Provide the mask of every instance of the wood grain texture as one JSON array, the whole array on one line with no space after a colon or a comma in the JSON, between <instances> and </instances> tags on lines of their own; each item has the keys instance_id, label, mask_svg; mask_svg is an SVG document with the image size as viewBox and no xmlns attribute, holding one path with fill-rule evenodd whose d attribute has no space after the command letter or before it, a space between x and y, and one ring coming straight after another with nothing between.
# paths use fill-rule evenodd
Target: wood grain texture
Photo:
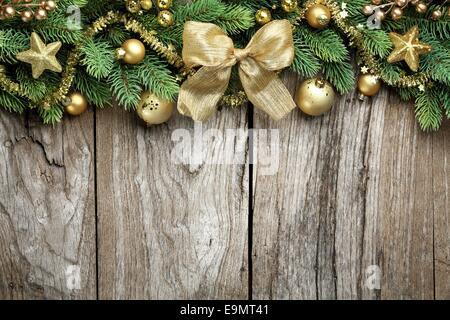
<instances>
[{"instance_id":1,"label":"wood grain texture","mask_svg":"<svg viewBox=\"0 0 450 320\"><path fill-rule=\"evenodd\" d=\"M255 116L255 127L278 129L280 134L280 164L278 173L273 176L263 176L258 165L254 171L254 225L253 270L254 298L261 299L427 299L448 297L450 280L449 265L449 239L450 173L449 123L437 134L422 133L416 123L411 106L399 102L394 94L384 91L374 99L363 102L358 101L356 92L341 98L331 113L319 118L309 118L296 111L280 123L273 123L257 112ZM381 279L380 290L369 290L367 281L373 279L374 266L378 266ZM295 90L297 79L289 76L285 80L291 90Z\"/></svg>"},{"instance_id":2,"label":"wood grain texture","mask_svg":"<svg viewBox=\"0 0 450 320\"><path fill-rule=\"evenodd\" d=\"M242 299L248 298L248 170L245 162L248 147L246 140L236 142L232 139L204 138L205 162L191 165L178 161L188 157L187 153L191 154L198 160L203 150L197 145L187 150L191 143L197 143L202 139L194 138L195 124L189 119L177 115L167 124L150 128L146 128L139 124L135 114L117 110L102 110L97 117L97 150L99 241L99 296L103 299ZM219 135L229 128L247 128L246 110L228 110L220 113L203 126L203 130L216 129ZM234 165L207 164L224 155L222 148L228 144L245 160L242 164ZM173 153L184 149L184 156Z\"/></svg>"},{"instance_id":3,"label":"wood grain texture","mask_svg":"<svg viewBox=\"0 0 450 320\"><path fill-rule=\"evenodd\" d=\"M96 294L95 237L94 156L93 113L88 113L77 119L68 119L60 125L53 127L41 125L40 120L17 116L1 111L0 117L0 299L95 299Z\"/></svg>"}]
</instances>

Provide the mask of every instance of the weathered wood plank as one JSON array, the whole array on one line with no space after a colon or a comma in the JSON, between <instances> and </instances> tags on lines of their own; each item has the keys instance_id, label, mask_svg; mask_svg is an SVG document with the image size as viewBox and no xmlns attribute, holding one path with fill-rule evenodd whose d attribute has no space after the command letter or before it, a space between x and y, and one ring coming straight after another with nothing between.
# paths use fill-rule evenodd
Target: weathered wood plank
<instances>
[{"instance_id":1,"label":"weathered wood plank","mask_svg":"<svg viewBox=\"0 0 450 320\"><path fill-rule=\"evenodd\" d=\"M77 119L69 119L54 127L41 125L39 119L30 120L2 111L0 117L0 299L96 299L95 234L94 147L93 113L88 113Z\"/></svg>"},{"instance_id":2,"label":"weathered wood plank","mask_svg":"<svg viewBox=\"0 0 450 320\"><path fill-rule=\"evenodd\" d=\"M255 128L277 128L280 133L280 168L275 176L261 176L256 165L254 176L255 193L253 262L254 266L254 298L269 299L286 299L431 298L434 294L434 263L441 265L435 271L442 284L436 284L441 296L446 296L450 278L448 267L450 242L448 230L442 224L448 223L450 178L447 159L450 155L448 144L448 128L435 135L420 132L410 107L400 103L393 94L383 90L375 99L360 103L355 93L341 98L332 113L320 118L308 118L297 111L281 122L273 123L257 112L255 116ZM381 272L381 290L369 290L366 284L375 269L376 264ZM441 245L434 248L442 263L433 260L433 240ZM293 91L296 86L296 80L292 78L286 81Z\"/></svg>"},{"instance_id":3,"label":"weathered wood plank","mask_svg":"<svg viewBox=\"0 0 450 320\"><path fill-rule=\"evenodd\" d=\"M105 299L167 299L246 298L248 291L248 171L245 163L236 165L210 165L206 164L190 165L177 162L181 157L173 153L193 144L197 144L189 152L199 158L202 151L198 144L200 139L194 136L194 123L189 119L177 115L167 124L147 129L139 124L135 114L111 109L100 111L97 118L98 176L99 258L99 296ZM212 128L223 134L227 128L247 128L246 110L226 110L204 125L203 130ZM206 163L224 155L222 148L227 144L245 159L247 148L246 140L236 142L227 138L223 141L219 139L205 139ZM185 134L184 145L177 140Z\"/></svg>"}]
</instances>

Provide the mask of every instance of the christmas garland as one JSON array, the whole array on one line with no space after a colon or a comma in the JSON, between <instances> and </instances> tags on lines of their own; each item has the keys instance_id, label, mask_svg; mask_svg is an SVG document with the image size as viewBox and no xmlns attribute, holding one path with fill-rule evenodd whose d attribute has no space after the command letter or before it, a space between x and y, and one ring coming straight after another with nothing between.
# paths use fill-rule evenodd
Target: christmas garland
<instances>
[{"instance_id":1,"label":"christmas garland","mask_svg":"<svg viewBox=\"0 0 450 320\"><path fill-rule=\"evenodd\" d=\"M100 0L0 0L0 106L18 113L30 108L36 109L45 123L55 123L61 120L65 112L73 116L81 115L90 106L103 107L111 105L113 95L124 108L135 111L149 125L164 123L172 116L177 96L179 112L203 122L212 116L219 105L238 108L248 100L277 121L298 106L306 115L319 116L329 111L335 100L335 91L343 95L357 87L363 99L377 95L383 83L395 89L403 101L414 100L416 116L423 130L438 130L445 118L450 118L450 1L387 0L354 0L350 1L322 0L299 1L295 0L200 0L187 2L166 0L121 0L104 2ZM279 72L288 67L305 79L293 99L278 77ZM350 57L354 51L358 67L356 71Z\"/></svg>"}]
</instances>

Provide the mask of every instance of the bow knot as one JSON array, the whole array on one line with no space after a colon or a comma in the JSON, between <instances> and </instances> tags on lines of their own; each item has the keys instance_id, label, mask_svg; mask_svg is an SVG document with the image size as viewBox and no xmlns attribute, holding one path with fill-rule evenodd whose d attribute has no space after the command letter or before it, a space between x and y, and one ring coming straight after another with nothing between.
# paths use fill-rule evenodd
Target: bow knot
<instances>
[{"instance_id":1,"label":"bow knot","mask_svg":"<svg viewBox=\"0 0 450 320\"><path fill-rule=\"evenodd\" d=\"M234 56L238 62L239 62L245 59L249 56L250 53L248 49L243 49L235 48L234 51Z\"/></svg>"},{"instance_id":2,"label":"bow knot","mask_svg":"<svg viewBox=\"0 0 450 320\"><path fill-rule=\"evenodd\" d=\"M186 80L181 87L178 104L179 113L192 117L196 121L205 121L215 112L218 103L227 89L231 74L232 67L239 62L239 74L243 88L253 105L267 113L275 120L281 119L296 106L289 92L279 78L276 72L291 65L294 58L294 48L291 24L286 20L276 20L265 25L257 31L245 49L234 48L233 41L217 26L211 23L187 22L183 34L183 59L187 67L202 66L194 75Z\"/></svg>"}]
</instances>

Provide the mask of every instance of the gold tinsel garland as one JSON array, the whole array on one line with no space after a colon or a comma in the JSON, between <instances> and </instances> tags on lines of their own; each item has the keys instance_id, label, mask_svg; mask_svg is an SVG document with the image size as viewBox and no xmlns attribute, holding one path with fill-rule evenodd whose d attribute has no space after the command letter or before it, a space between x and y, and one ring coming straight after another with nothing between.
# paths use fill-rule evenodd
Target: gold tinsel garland
<instances>
[{"instance_id":1,"label":"gold tinsel garland","mask_svg":"<svg viewBox=\"0 0 450 320\"><path fill-rule=\"evenodd\" d=\"M124 14L117 12L110 12L96 20L83 34L83 40L78 43L70 53L65 69L63 72L59 88L41 101L33 103L47 109L64 101L73 83L76 72L76 67L80 61L81 49L86 39L90 39L107 28L114 24L122 23L127 30L139 34L142 40L159 55L167 60L167 62L177 68L179 72L177 79L181 82L188 76L196 72L186 68L182 59L173 45L166 45L159 40L157 36L157 31L153 30L147 30L141 23L134 19L128 14ZM426 86L430 81L430 75L426 73L417 73L413 75L401 75L398 79L393 81L383 76L379 62L367 49L363 42L363 33L344 18L341 15L342 11L336 1L332 0L311 0L302 8L296 9L297 17L292 24L294 28L300 24L305 17L307 10L314 4L321 3L329 7L332 14L332 18L337 27L348 36L352 46L356 48L359 55L366 66L377 76L389 85L396 87L407 87ZM22 88L20 84L14 82L6 76L4 67L0 65L0 86L7 92L23 97L28 98L26 91ZM229 106L235 107L243 105L247 100L245 93L240 91L235 94L223 96L222 104Z\"/></svg>"}]
</instances>

